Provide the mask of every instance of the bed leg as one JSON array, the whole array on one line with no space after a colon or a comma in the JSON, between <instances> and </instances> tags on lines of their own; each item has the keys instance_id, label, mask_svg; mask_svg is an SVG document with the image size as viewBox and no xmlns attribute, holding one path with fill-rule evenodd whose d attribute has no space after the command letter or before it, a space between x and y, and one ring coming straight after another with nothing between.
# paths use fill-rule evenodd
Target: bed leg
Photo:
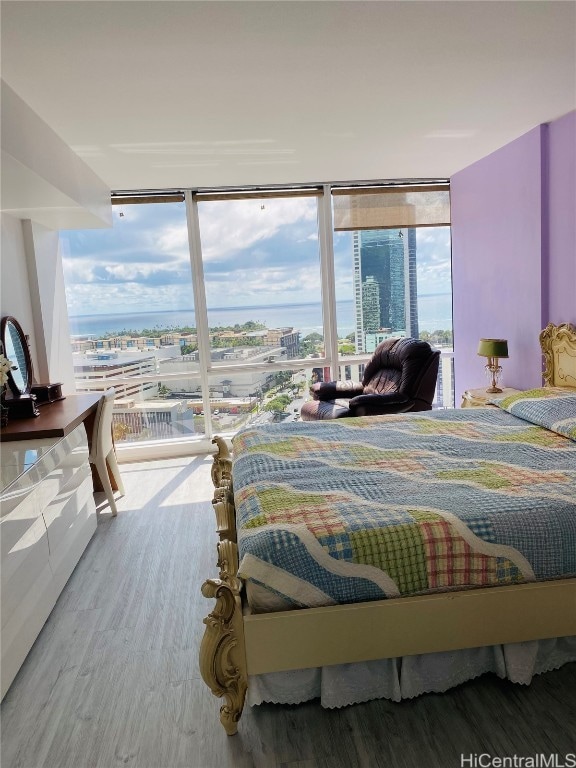
<instances>
[{"instance_id":1,"label":"bed leg","mask_svg":"<svg viewBox=\"0 0 576 768\"><path fill-rule=\"evenodd\" d=\"M239 592L227 583L218 579L209 579L202 585L202 594L208 598L216 598L214 610L203 620L206 627L200 650L200 669L202 677L215 696L226 698L220 710L220 719L228 735L236 734L240 717L242 713L247 687L247 678L241 605Z\"/></svg>"}]
</instances>

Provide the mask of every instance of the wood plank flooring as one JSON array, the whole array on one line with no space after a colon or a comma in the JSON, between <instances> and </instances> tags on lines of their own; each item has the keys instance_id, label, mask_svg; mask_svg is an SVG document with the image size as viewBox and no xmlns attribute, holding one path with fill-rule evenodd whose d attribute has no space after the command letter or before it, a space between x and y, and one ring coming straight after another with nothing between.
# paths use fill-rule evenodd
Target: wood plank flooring
<instances>
[{"instance_id":1,"label":"wood plank flooring","mask_svg":"<svg viewBox=\"0 0 576 768\"><path fill-rule=\"evenodd\" d=\"M118 504L118 518L111 519L103 496L98 530L2 704L2 768L253 768L372 768L380 766L399 768L460 767L460 755L487 753L497 756L576 753L576 663L535 679L528 688L486 676L441 695L431 694L398 704L380 700L339 710L323 710L316 701L293 707L268 705L245 709L237 736L227 738L218 720L219 704L198 676L197 652L209 603L199 593L203 579L216 575L214 521L211 506L210 459L193 458L121 466L127 494Z\"/></svg>"}]
</instances>

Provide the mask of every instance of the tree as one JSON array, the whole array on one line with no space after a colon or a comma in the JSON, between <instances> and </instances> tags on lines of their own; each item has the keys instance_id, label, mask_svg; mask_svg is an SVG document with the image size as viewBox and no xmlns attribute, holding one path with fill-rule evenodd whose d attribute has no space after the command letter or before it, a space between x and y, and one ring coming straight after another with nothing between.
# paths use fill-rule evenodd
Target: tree
<instances>
[{"instance_id":1,"label":"tree","mask_svg":"<svg viewBox=\"0 0 576 768\"><path fill-rule=\"evenodd\" d=\"M248 321L240 326L235 326L235 330L238 327L240 331L244 331L248 332L252 331L265 330L266 326L260 322L252 321Z\"/></svg>"},{"instance_id":2,"label":"tree","mask_svg":"<svg viewBox=\"0 0 576 768\"><path fill-rule=\"evenodd\" d=\"M274 382L275 386L281 387L291 381L292 375L291 371L279 371L274 374Z\"/></svg>"},{"instance_id":3,"label":"tree","mask_svg":"<svg viewBox=\"0 0 576 768\"><path fill-rule=\"evenodd\" d=\"M244 336L235 338L233 337L228 337L222 338L214 335L211 339L211 344L212 348L252 347L262 346L262 340L257 337L246 337Z\"/></svg>"},{"instance_id":4,"label":"tree","mask_svg":"<svg viewBox=\"0 0 576 768\"><path fill-rule=\"evenodd\" d=\"M420 331L419 336L420 339L426 341L431 344L452 345L453 341L453 335L451 329L445 330L435 330L433 333L425 330Z\"/></svg>"},{"instance_id":5,"label":"tree","mask_svg":"<svg viewBox=\"0 0 576 768\"><path fill-rule=\"evenodd\" d=\"M300 354L304 357L316 353L318 346L322 345L324 340L322 335L316 332L312 332L312 333L303 338L300 342Z\"/></svg>"},{"instance_id":6,"label":"tree","mask_svg":"<svg viewBox=\"0 0 576 768\"><path fill-rule=\"evenodd\" d=\"M190 354L197 351L198 349L197 345L193 345L191 344L189 345L185 345L181 347L181 352L182 356Z\"/></svg>"},{"instance_id":7,"label":"tree","mask_svg":"<svg viewBox=\"0 0 576 768\"><path fill-rule=\"evenodd\" d=\"M126 439L126 436L131 433L130 427L126 424L118 421L114 421L112 428L113 436L115 443Z\"/></svg>"},{"instance_id":8,"label":"tree","mask_svg":"<svg viewBox=\"0 0 576 768\"><path fill-rule=\"evenodd\" d=\"M271 400L264 406L264 410L268 411L277 412L283 412L290 403L292 399L287 395L281 395L276 397Z\"/></svg>"}]
</instances>

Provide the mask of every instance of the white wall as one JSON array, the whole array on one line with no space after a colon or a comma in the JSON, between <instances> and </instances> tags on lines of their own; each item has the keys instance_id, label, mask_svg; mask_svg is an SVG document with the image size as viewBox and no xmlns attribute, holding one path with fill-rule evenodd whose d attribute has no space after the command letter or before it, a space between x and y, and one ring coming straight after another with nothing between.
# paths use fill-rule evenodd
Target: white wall
<instances>
[{"instance_id":1,"label":"white wall","mask_svg":"<svg viewBox=\"0 0 576 768\"><path fill-rule=\"evenodd\" d=\"M30 220L23 220L22 226L28 273L28 279L37 348L37 360L38 364L35 368L35 378L38 383L62 382L64 394L74 393L75 389L70 334L58 233Z\"/></svg>"},{"instance_id":2,"label":"white wall","mask_svg":"<svg viewBox=\"0 0 576 768\"><path fill-rule=\"evenodd\" d=\"M29 334L31 356L35 371L38 364L36 339L34 331L33 311L29 283L21 220L2 212L1 217L1 260L0 264L1 292L0 312L2 317L10 315L16 318L22 327L25 334Z\"/></svg>"},{"instance_id":3,"label":"white wall","mask_svg":"<svg viewBox=\"0 0 576 768\"><path fill-rule=\"evenodd\" d=\"M0 316L11 315L17 319L29 341L35 380L39 383L62 382L64 394L75 392L66 302L58 234L28 220L21 220L2 212L1 217L1 260L0 265L1 287Z\"/></svg>"},{"instance_id":4,"label":"white wall","mask_svg":"<svg viewBox=\"0 0 576 768\"><path fill-rule=\"evenodd\" d=\"M86 228L112 226L112 217L109 188L85 163L5 82L1 80L1 155L2 161L1 198L2 210L22 219L30 219L54 229Z\"/></svg>"},{"instance_id":5,"label":"white wall","mask_svg":"<svg viewBox=\"0 0 576 768\"><path fill-rule=\"evenodd\" d=\"M14 315L29 338L35 381L39 383L62 383L64 394L75 392L63 274L57 229L111 226L110 190L55 132L2 80L1 85L2 104L1 133L2 169L1 315Z\"/></svg>"}]
</instances>

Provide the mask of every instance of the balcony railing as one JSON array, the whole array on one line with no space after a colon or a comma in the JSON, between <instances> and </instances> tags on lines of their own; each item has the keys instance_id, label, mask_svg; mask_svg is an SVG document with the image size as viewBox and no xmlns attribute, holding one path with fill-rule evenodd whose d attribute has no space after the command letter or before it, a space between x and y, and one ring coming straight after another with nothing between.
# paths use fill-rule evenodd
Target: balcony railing
<instances>
[{"instance_id":1,"label":"balcony railing","mask_svg":"<svg viewBox=\"0 0 576 768\"><path fill-rule=\"evenodd\" d=\"M188 369L169 372L169 366L164 366L163 372L97 376L92 372L88 379L82 372L75 382L78 391L103 391L113 385L117 390L113 420L114 435L117 447L161 441L191 441L210 437L214 434L233 434L246 425L257 423L289 422L299 420L300 408L309 396L309 386L313 381L332 377L328 359L318 357L301 360L271 360L267 362L236 364L216 363L208 371L208 398L203 396L198 362ZM454 407L454 356L452 350L442 349L434 408ZM342 356L338 363L340 378L361 379L364 365L371 355Z\"/></svg>"}]
</instances>

